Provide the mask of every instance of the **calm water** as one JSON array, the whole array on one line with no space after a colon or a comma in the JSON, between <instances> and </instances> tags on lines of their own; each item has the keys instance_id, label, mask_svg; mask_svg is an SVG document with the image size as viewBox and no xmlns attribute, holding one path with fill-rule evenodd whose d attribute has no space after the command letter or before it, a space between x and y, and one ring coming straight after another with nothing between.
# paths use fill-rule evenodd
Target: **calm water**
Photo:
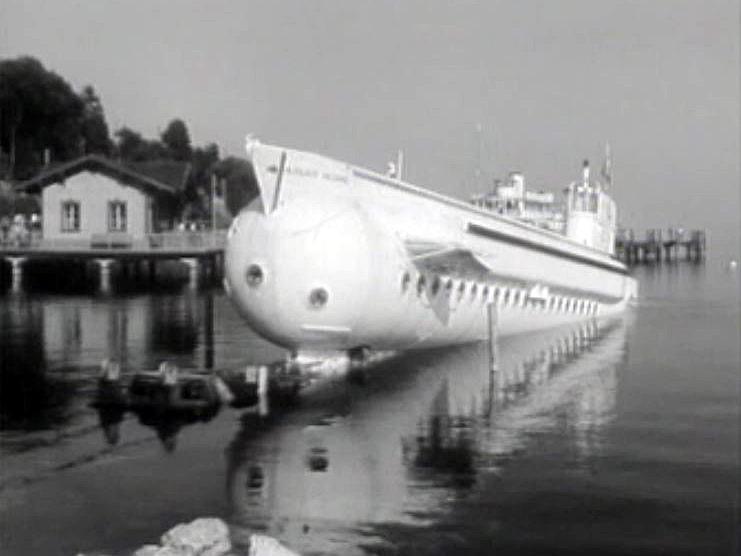
<instances>
[{"instance_id":1,"label":"calm water","mask_svg":"<svg viewBox=\"0 0 741 556\"><path fill-rule=\"evenodd\" d=\"M207 514L229 520L236 543L244 543L252 530L266 531L306 554L733 554L737 546L739 473L739 278L710 263L706 266L675 265L638 271L642 292L641 304L622 320L502 340L500 374L493 377L487 372L485 347L472 346L410 354L378 364L363 382L335 376L311 384L298 407L274 409L267 418L228 408L203 422L159 422L125 414L113 419L90 408L99 360L113 355L130 371L154 367L165 358L187 367L235 368L246 362L275 360L283 353L246 330L221 293L181 293L117 297L0 295L0 547L3 554L66 554L97 550L119 552L152 541L173 524Z\"/></svg>"}]
</instances>

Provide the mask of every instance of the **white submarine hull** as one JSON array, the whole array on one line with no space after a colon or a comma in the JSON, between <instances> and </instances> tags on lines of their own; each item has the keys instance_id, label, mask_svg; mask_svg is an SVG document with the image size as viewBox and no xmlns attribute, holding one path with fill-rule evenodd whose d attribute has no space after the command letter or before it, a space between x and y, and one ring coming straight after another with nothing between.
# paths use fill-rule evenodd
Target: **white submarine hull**
<instances>
[{"instance_id":1,"label":"white submarine hull","mask_svg":"<svg viewBox=\"0 0 741 556\"><path fill-rule=\"evenodd\" d=\"M485 339L488 334L487 305L495 304L500 335L537 330L621 313L637 293L637 286L624 265L606 253L578 244L558 234L503 217L392 178L317 155L253 142L247 145L261 194L235 218L228 233L225 257L225 289L250 326L267 339L296 353L360 350L400 350L458 344Z\"/></svg>"}]
</instances>

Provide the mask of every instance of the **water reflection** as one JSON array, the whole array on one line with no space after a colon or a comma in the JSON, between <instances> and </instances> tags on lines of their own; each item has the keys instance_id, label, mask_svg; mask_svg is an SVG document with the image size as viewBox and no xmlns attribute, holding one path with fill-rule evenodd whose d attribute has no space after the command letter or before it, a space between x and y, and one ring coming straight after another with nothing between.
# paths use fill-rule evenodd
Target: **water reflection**
<instances>
[{"instance_id":1,"label":"water reflection","mask_svg":"<svg viewBox=\"0 0 741 556\"><path fill-rule=\"evenodd\" d=\"M480 473L496 471L544 430L562 428L572 440L579 456L586 462L600 450L600 439L615 407L616 367L625 354L625 324L620 321L599 327L594 323L575 329L504 340L502 347L500 373L489 373L484 348L480 346L408 355L383 365L365 386L346 381L322 402L317 402L294 414L280 416L280 427L246 414L243 425L228 450L228 490L233 509L233 521L237 531L265 530L285 540L300 551L349 554L368 541L370 524L394 522L420 525L430 523L450 506L450 501L476 487Z\"/></svg>"},{"instance_id":2,"label":"water reflection","mask_svg":"<svg viewBox=\"0 0 741 556\"><path fill-rule=\"evenodd\" d=\"M63 426L85 406L85 392L94 391L98 373L98 363L105 358L115 358L129 372L155 367L162 359L173 359L184 366L213 368L214 358L213 294L209 293L201 297L195 294L130 298L47 298L5 297L0 308L0 430L41 430ZM199 348L203 350L202 362L195 359Z\"/></svg>"},{"instance_id":3,"label":"water reflection","mask_svg":"<svg viewBox=\"0 0 741 556\"><path fill-rule=\"evenodd\" d=\"M222 393L228 389L219 378L203 373L182 373L170 362L163 362L158 371L137 373L128 381L121 377L119 362L107 360L101 365L101 376L98 382L97 394L92 406L97 409L101 429L108 444L115 445L120 439L120 426L127 412L134 413L141 425L154 429L165 450L172 453L176 446L178 433L184 426L200 422L208 422L218 414L223 400L219 392L219 386Z\"/></svg>"},{"instance_id":4,"label":"water reflection","mask_svg":"<svg viewBox=\"0 0 741 556\"><path fill-rule=\"evenodd\" d=\"M3 336L0 346L0 429L31 430L48 427L55 423L65 422L68 416L67 409L75 395L79 384L75 381L66 381L57 376L49 376L43 348L43 331L46 321L46 315L41 306L27 304L15 299L9 299L4 302L0 315L0 326Z\"/></svg>"}]
</instances>

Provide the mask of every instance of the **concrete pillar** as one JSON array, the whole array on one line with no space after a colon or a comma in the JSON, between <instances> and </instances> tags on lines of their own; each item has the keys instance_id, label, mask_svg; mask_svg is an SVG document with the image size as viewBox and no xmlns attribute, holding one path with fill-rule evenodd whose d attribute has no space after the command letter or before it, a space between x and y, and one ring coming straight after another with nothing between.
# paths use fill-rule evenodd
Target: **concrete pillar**
<instances>
[{"instance_id":1,"label":"concrete pillar","mask_svg":"<svg viewBox=\"0 0 741 556\"><path fill-rule=\"evenodd\" d=\"M257 386L258 404L258 411L260 416L264 417L269 414L269 371L267 366L261 365L258 369L258 382Z\"/></svg>"},{"instance_id":2,"label":"concrete pillar","mask_svg":"<svg viewBox=\"0 0 741 556\"><path fill-rule=\"evenodd\" d=\"M26 257L7 257L7 259L11 265L12 276L11 291L14 293L20 293L22 290L23 265L26 260Z\"/></svg>"},{"instance_id":3,"label":"concrete pillar","mask_svg":"<svg viewBox=\"0 0 741 556\"><path fill-rule=\"evenodd\" d=\"M100 278L99 283L99 288L102 293L109 293L111 290L111 267L114 259L94 259L99 268L99 274Z\"/></svg>"},{"instance_id":4,"label":"concrete pillar","mask_svg":"<svg viewBox=\"0 0 741 556\"><path fill-rule=\"evenodd\" d=\"M199 284L200 265L199 260L200 259L193 257L184 258L186 257L180 259L188 267L189 273L189 287L192 289L197 289Z\"/></svg>"}]
</instances>

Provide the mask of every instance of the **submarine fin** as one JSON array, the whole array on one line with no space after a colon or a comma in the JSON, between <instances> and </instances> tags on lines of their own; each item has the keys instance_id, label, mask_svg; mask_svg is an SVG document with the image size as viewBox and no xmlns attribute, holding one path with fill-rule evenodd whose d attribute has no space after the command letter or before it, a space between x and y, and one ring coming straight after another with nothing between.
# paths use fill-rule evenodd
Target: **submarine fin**
<instances>
[{"instance_id":1,"label":"submarine fin","mask_svg":"<svg viewBox=\"0 0 741 556\"><path fill-rule=\"evenodd\" d=\"M429 272L469 279L481 279L489 275L493 269L490 261L468 249L454 244L448 244L424 240L406 240L404 244L409 259L420 271Z\"/></svg>"},{"instance_id":2,"label":"submarine fin","mask_svg":"<svg viewBox=\"0 0 741 556\"><path fill-rule=\"evenodd\" d=\"M267 216L277 209L281 196L281 185L286 167L287 151L281 148L262 144L257 140L248 135L245 146L247 155L253 167L264 212Z\"/></svg>"}]
</instances>

